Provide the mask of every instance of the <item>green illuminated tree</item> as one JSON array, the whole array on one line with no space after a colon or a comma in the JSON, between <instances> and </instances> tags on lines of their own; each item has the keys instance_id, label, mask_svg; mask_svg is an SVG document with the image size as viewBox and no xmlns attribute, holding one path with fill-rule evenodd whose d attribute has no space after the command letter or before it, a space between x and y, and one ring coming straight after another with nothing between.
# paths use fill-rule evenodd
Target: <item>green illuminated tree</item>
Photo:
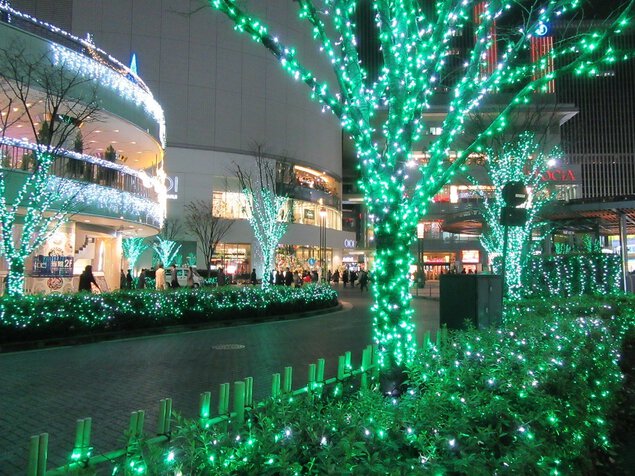
<instances>
[{"instance_id":1,"label":"green illuminated tree","mask_svg":"<svg viewBox=\"0 0 635 476\"><path fill-rule=\"evenodd\" d=\"M541 144L532 132L524 132L512 141L505 143L497 149L489 148L485 151L486 158L484 166L493 189L492 193L488 194L481 190L480 194L484 201L482 212L486 226L480 238L480 242L489 255L502 257L504 244L504 227L500 224L501 212L504 205L502 190L507 183L515 181L523 182L530 193L530 200L527 204L527 220L524 225L508 227L508 238L507 251L504 265L507 297L514 299L519 298L521 293L523 269L529 258L532 233L542 224L539 219L539 214L550 199L547 189L548 182L543 179L551 161L560 159L562 155L559 149L555 148L547 154L543 153ZM495 259L493 271L500 275L502 259Z\"/></svg>"},{"instance_id":2,"label":"green illuminated tree","mask_svg":"<svg viewBox=\"0 0 635 476\"><path fill-rule=\"evenodd\" d=\"M175 263L175 259L181 247L181 245L174 241L164 239L159 236L156 236L157 242L153 245L153 249L159 261L166 268L173 263Z\"/></svg>"},{"instance_id":3,"label":"green illuminated tree","mask_svg":"<svg viewBox=\"0 0 635 476\"><path fill-rule=\"evenodd\" d=\"M509 112L516 107L530 103L537 93L547 91L559 72L595 76L600 69L631 56L610 46L610 38L629 25L632 0L615 20L591 31L555 41L551 51L533 60L529 59L532 37L554 21L575 13L581 7L578 0L531 1L520 3L501 1L440 0L435 3L412 0L372 0L376 34L383 62L377 81L370 80L360 60L356 9L361 2L353 0L297 0L300 20L307 23L317 44L331 67L337 84L335 89L303 64L297 51L272 34L265 23L249 13L236 0L209 0L212 7L221 11L234 23L236 30L246 33L265 47L291 76L309 87L311 96L338 117L344 130L354 141L361 172L360 184L368 211L372 217L376 244L373 290L374 339L380 345L380 365L397 366L410 362L415 353L416 345L407 273L413 258L409 252L418 221L425 215L426 205L443 185L462 168L469 154L479 149L482 140L505 129ZM443 131L428 145L425 159L417 164L416 185L409 186L406 180L412 173L413 150L420 146L430 125L425 112L440 104L444 105L444 115L438 127ZM490 120L466 147L457 148L470 116L486 101L493 103L502 101ZM461 36L474 39L473 47L461 50L455 41ZM447 160L450 150L458 151L454 160ZM500 92L510 93L503 99Z\"/></svg>"},{"instance_id":4,"label":"green illuminated tree","mask_svg":"<svg viewBox=\"0 0 635 476\"><path fill-rule=\"evenodd\" d=\"M84 122L96 119L98 105L94 86L91 81L84 78L69 65L63 64L54 65L48 56L35 54L18 42L0 47L0 145L21 147L32 151L22 155L19 162L15 156L0 172L0 253L8 264L7 293L12 296L24 295L25 271L25 260L49 239L69 217L78 211L79 195L83 194L81 187L74 187L75 192L68 192L67 181L53 175L52 168L59 152ZM28 140L16 140L11 138L28 136Z\"/></svg>"},{"instance_id":5,"label":"green illuminated tree","mask_svg":"<svg viewBox=\"0 0 635 476\"><path fill-rule=\"evenodd\" d=\"M254 170L247 170L236 165L236 175L246 199L246 206L250 224L254 233L259 252L263 258L262 288L270 287L269 276L275 268L276 251L281 240L287 230L288 222L285 216L285 206L288 200L287 194L282 191L276 178L276 161L265 158L263 146L256 144L254 156Z\"/></svg>"},{"instance_id":6,"label":"green illuminated tree","mask_svg":"<svg viewBox=\"0 0 635 476\"><path fill-rule=\"evenodd\" d=\"M149 246L145 241L145 239L140 237L135 237L133 238L126 238L122 240L122 245L124 257L125 257L129 264L129 267L134 271L135 265L141 256Z\"/></svg>"}]
</instances>

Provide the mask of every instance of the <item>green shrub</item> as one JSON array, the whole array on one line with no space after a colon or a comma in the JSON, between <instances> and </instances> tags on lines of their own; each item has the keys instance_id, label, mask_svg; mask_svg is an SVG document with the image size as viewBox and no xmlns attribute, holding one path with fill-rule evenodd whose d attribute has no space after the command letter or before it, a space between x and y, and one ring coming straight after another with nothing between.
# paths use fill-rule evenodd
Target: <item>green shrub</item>
<instances>
[{"instance_id":1,"label":"green shrub","mask_svg":"<svg viewBox=\"0 0 635 476\"><path fill-rule=\"evenodd\" d=\"M146 290L121 291L96 295L90 293L34 295L18 298L0 297L0 342L20 341L112 331L184 324L193 324L225 320L261 318L330 307L337 304L337 293L328 286L308 285L300 288L274 287L266 291L258 287L228 287L216 289L181 289L164 291Z\"/></svg>"},{"instance_id":2,"label":"green shrub","mask_svg":"<svg viewBox=\"0 0 635 476\"><path fill-rule=\"evenodd\" d=\"M233 474L285 475L298 474L454 474L458 475L525 474L584 474L593 469L594 453L611 447L609 418L623 379L618 365L620 347L625 333L635 325L635 298L622 296L612 301L588 298L570 299L562 307L540 301L525 301L508 311L504 329L483 331L471 330L452 333L440 347L425 345L409 370L408 392L398 398L388 398L375 391L354 391L342 398L329 393L273 400L249 415L248 423L238 432L227 432L222 428L202 428L198 421L180 420L169 450L170 457L152 465L151 474Z\"/></svg>"}]
</instances>

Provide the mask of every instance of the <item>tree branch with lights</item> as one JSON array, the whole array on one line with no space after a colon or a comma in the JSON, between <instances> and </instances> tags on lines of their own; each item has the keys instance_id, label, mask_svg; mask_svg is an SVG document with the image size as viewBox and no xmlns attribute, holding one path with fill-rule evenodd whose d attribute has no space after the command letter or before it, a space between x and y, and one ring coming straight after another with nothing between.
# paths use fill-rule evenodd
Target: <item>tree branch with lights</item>
<instances>
[{"instance_id":1,"label":"tree branch with lights","mask_svg":"<svg viewBox=\"0 0 635 476\"><path fill-rule=\"evenodd\" d=\"M198 246L204 257L208 272L211 268L211 262L218 244L231 228L234 222L228 219L222 218L222 207L213 198L207 201L199 200L189 202L185 207L185 225L188 230L197 237Z\"/></svg>"},{"instance_id":2,"label":"tree branch with lights","mask_svg":"<svg viewBox=\"0 0 635 476\"><path fill-rule=\"evenodd\" d=\"M615 51L608 40L629 26L633 1L629 2L617 19L582 35L563 39L552 52L533 62L526 58L532 38L539 28L576 12L581 7L577 0L555 0L544 4L537 2L521 5L505 1L484 2L453 0L438 1L433 8L413 0L374 0L375 24L383 62L378 81L370 82L360 61L356 22L352 20L359 2L351 0L299 1L299 16L311 25L313 34L331 66L340 90L337 94L331 93L327 83L319 80L300 61L296 49L282 44L262 21L244 11L235 0L210 0L210 4L230 17L238 31L245 32L269 50L291 76L309 86L312 97L332 111L339 119L344 130L354 141L361 174L360 184L376 238L376 248L373 287L374 339L381 349L381 366L400 366L411 361L417 349L407 274L413 259L410 250L418 221L425 215L427 203L452 176L463 168L469 153L479 149L484 139L505 132L507 116L514 107L531 102L536 93L558 76L557 70L593 76L601 69L629 58L632 54ZM428 159L418 164L416 187L409 186L407 180L412 173L408 166L417 147L422 147L428 125L425 114L432 104L446 104L446 116L442 124L442 134L428 146ZM447 160L449 154L464 138L466 118L485 102L502 99L498 113L452 161ZM474 32L474 45L463 54L461 68L450 70L449 61L456 53L454 38ZM487 69L487 56L494 44L502 54L494 58L494 67ZM494 35L497 25L512 22L516 26ZM554 72L545 68L551 61L558 65ZM501 98L502 92L511 93L508 99Z\"/></svg>"},{"instance_id":3,"label":"tree branch with lights","mask_svg":"<svg viewBox=\"0 0 635 476\"><path fill-rule=\"evenodd\" d=\"M149 247L144 238L140 237L134 237L132 238L124 238L122 241L122 249L124 256L128 262L129 267L134 271L135 266L141 256Z\"/></svg>"}]
</instances>

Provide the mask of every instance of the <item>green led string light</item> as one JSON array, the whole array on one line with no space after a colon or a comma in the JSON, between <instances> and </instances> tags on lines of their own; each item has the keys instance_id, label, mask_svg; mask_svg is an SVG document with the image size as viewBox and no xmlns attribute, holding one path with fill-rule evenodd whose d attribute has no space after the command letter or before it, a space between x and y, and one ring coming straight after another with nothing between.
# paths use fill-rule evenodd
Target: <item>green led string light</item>
<instances>
[{"instance_id":1,"label":"green led string light","mask_svg":"<svg viewBox=\"0 0 635 476\"><path fill-rule=\"evenodd\" d=\"M25 280L25 260L46 242L66 221L73 208L75 196L62 197L62 190L50 188L51 175L50 169L54 159L53 154L43 151L48 149L40 147L38 151L34 152L36 165L32 173L25 177L23 183L11 201L7 195L6 185L7 179L4 171L0 171L0 231L2 239L0 241L0 255L7 261L8 269L6 280L6 293L11 296L23 296Z\"/></svg>"},{"instance_id":2,"label":"green led string light","mask_svg":"<svg viewBox=\"0 0 635 476\"><path fill-rule=\"evenodd\" d=\"M17 341L82 334L102 330L119 330L212 321L227 319L250 318L317 309L337 305L337 293L328 286L307 285L299 288L277 286L264 290L252 287L228 287L217 289L196 289L182 288L177 290L161 291L148 290L122 291L97 295L88 293L35 295L13 297L0 297L0 342Z\"/></svg>"},{"instance_id":3,"label":"green led string light","mask_svg":"<svg viewBox=\"0 0 635 476\"><path fill-rule=\"evenodd\" d=\"M146 243L144 238L138 237L132 238L124 238L122 241L122 248L124 256L128 262L129 267L134 271L135 266L137 262L141 256L149 247Z\"/></svg>"},{"instance_id":4,"label":"green led string light","mask_svg":"<svg viewBox=\"0 0 635 476\"><path fill-rule=\"evenodd\" d=\"M153 249L160 263L165 267L170 266L171 264L176 262L176 258L180 249L181 249L181 245L174 241L161 238L162 237L156 236L157 243L153 244Z\"/></svg>"},{"instance_id":5,"label":"green led string light","mask_svg":"<svg viewBox=\"0 0 635 476\"><path fill-rule=\"evenodd\" d=\"M270 399L264 406L246 410L245 426L203 426L199 420L181 420L163 460L147 467L154 474L326 474L330 472L364 474L523 474L531 467L541 474L578 474L591 465L596 455L612 448L609 418L624 380L618 364L624 339L635 323L635 297L623 295L609 301L601 298L575 298L556 303L539 300L518 302L507 307L507 320L502 329L474 330L453 333L438 343L427 342L414 358L409 373L409 390L400 399L386 398L378 392L345 390L347 398L341 398L342 392L324 391L293 397L283 395Z\"/></svg>"},{"instance_id":6,"label":"green led string light","mask_svg":"<svg viewBox=\"0 0 635 476\"><path fill-rule=\"evenodd\" d=\"M250 224L256 238L257 250L263 258L262 288L270 287L270 277L275 268L275 259L278 246L288 227L288 217L285 217L285 210L288 200L287 193L281 193L276 176L276 169L277 163L264 158L264 147L257 144L255 152L255 170L249 171L237 166L236 175L246 198L245 205Z\"/></svg>"},{"instance_id":7,"label":"green led string light","mask_svg":"<svg viewBox=\"0 0 635 476\"><path fill-rule=\"evenodd\" d=\"M506 129L510 112L517 106L527 104L561 73L595 76L598 71L631 57L633 53L616 50L608 41L629 26L632 3L609 25L558 42L552 50L533 63L526 61L532 35L540 25L545 25L576 11L580 5L579 0L554 0L539 8L524 10L512 1L485 2L478 18L473 18L473 9L481 2L452 0L438 1L432 14L425 13L419 2L375 0L371 3L375 16L375 25L383 60L379 78L371 84L360 60L355 13L358 1L326 0L318 4L310 0L298 0L299 18L310 26L315 41L331 66L337 82L337 92L302 64L295 48L283 44L261 20L249 14L234 0L210 0L210 5L231 19L236 30L248 34L268 50L291 77L309 87L311 96L339 119L344 130L354 142L362 178L360 184L377 242L373 287L374 340L380 345L382 366L400 365L411 361L415 353L415 339L406 274L412 261L409 250L418 223L425 214L427 203L456 172L462 170L469 153L478 152L483 140ZM441 100L449 106L441 127L443 132L429 145L427 162L418 164L419 179L411 190L405 184L412 155L428 127L424 113ZM458 150L459 140L466 128L466 120L491 94L500 92L510 93L509 98L478 132L473 141L459 151L454 161L448 161L449 150ZM516 29L495 37L499 55L491 72L483 67L493 40L491 33L498 22L521 17L527 21ZM461 34L475 36L474 47L464 55L463 67L455 68L449 58L455 54L454 38ZM385 111L385 118L380 122L376 114L378 110ZM548 71L551 63L558 65L558 71Z\"/></svg>"},{"instance_id":8,"label":"green led string light","mask_svg":"<svg viewBox=\"0 0 635 476\"><path fill-rule=\"evenodd\" d=\"M500 222L502 209L505 205L502 194L503 188L509 182L523 182L531 194L531 201L527 205L527 220L524 225L508 227L508 244L505 269L507 297L513 299L521 298L523 270L530 255L532 234L541 224L537 219L541 211L550 199L547 189L548 183L543 178L550 161L559 159L563 156L559 149L554 149L548 154L543 153L533 133L525 131L514 140L505 144L497 150L489 148L485 151L486 159L484 167L494 189L491 195L482 190L478 192L484 200L482 211L483 219L486 225L480 237L481 244L489 255L502 256L503 251L505 228ZM501 260L495 259L493 263L493 271L501 275Z\"/></svg>"}]
</instances>

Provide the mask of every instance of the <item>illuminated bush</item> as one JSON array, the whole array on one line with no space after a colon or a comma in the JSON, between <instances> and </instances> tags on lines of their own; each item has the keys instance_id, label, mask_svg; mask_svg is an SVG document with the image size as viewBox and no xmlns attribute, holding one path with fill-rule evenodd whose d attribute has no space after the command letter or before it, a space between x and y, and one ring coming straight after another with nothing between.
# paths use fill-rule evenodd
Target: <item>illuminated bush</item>
<instances>
[{"instance_id":1,"label":"illuminated bush","mask_svg":"<svg viewBox=\"0 0 635 476\"><path fill-rule=\"evenodd\" d=\"M265 291L257 287L229 287L211 290L196 290L184 289L173 291L123 291L98 295L84 293L60 295L35 295L18 298L4 297L0 299L0 342L45 338L172 325L204 323L230 319L257 318L329 307L337 304L337 293L328 286L308 285L299 288L293 288L277 286Z\"/></svg>"}]
</instances>

